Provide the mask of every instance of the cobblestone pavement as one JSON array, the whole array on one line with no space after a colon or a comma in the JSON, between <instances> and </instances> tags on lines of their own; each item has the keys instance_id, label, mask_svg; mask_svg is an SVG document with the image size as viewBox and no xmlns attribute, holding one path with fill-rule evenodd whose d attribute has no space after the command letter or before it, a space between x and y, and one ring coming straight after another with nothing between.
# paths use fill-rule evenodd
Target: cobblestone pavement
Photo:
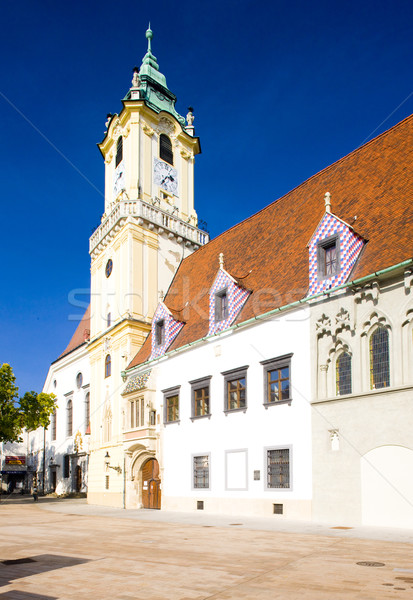
<instances>
[{"instance_id":1,"label":"cobblestone pavement","mask_svg":"<svg viewBox=\"0 0 413 600\"><path fill-rule=\"evenodd\" d=\"M321 528L317 534L313 528L284 524L277 529L270 523L267 528L264 521L230 517L226 518L195 514L188 516L156 511L125 511L88 506L82 501L35 502L24 499L0 503L0 600L108 599L163 600L238 600L315 599L320 600L401 598L410 600L413 596L413 545L408 541L401 541L403 532L389 540L389 533L375 534L375 539L358 539L355 531ZM411 539L413 532L406 532L406 540Z\"/></svg>"}]
</instances>

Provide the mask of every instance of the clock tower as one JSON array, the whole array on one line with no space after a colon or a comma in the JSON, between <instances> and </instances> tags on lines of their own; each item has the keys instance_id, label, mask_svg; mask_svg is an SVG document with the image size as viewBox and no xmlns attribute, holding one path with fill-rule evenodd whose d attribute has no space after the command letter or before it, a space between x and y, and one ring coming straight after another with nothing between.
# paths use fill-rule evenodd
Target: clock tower
<instances>
[{"instance_id":1,"label":"clock tower","mask_svg":"<svg viewBox=\"0 0 413 600\"><path fill-rule=\"evenodd\" d=\"M176 97L169 89L151 48L152 32L149 27L146 33L148 47L140 68L134 68L132 84L122 102L120 114L108 115L104 140L98 145L105 163L105 206L100 225L90 238L91 272L91 337L89 347L91 370L91 436L88 485L88 499L91 503L121 506L125 504L125 483L128 477L125 440L130 438L131 423L121 395L123 382L121 374L143 343L150 329L151 320L159 301L166 292L180 262L186 256L208 241L208 235L199 229L194 204L194 156L200 153L199 139L194 133L192 108L185 118L175 110ZM158 442L155 433L146 428L140 432L140 443L154 449ZM143 427L154 415L141 406L140 422Z\"/></svg>"}]
</instances>

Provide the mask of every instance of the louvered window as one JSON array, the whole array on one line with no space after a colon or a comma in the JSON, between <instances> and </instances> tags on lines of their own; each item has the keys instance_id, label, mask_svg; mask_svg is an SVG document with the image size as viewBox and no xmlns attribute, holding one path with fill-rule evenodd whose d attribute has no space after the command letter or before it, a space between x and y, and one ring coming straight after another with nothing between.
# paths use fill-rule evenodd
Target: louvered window
<instances>
[{"instance_id":1,"label":"louvered window","mask_svg":"<svg viewBox=\"0 0 413 600\"><path fill-rule=\"evenodd\" d=\"M117 144L116 154L115 167L117 167L119 165L123 158L123 138L121 135L118 139Z\"/></svg>"},{"instance_id":2,"label":"louvered window","mask_svg":"<svg viewBox=\"0 0 413 600\"><path fill-rule=\"evenodd\" d=\"M167 162L173 166L173 157L172 144L170 138L164 134L160 134L160 140L159 155L161 159Z\"/></svg>"}]
</instances>

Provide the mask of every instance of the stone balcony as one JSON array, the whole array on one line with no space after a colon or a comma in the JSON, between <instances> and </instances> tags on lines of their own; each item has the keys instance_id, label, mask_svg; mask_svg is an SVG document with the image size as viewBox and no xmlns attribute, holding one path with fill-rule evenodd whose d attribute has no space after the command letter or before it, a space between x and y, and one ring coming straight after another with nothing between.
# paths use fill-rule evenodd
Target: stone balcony
<instances>
[{"instance_id":1,"label":"stone balcony","mask_svg":"<svg viewBox=\"0 0 413 600\"><path fill-rule=\"evenodd\" d=\"M176 216L173 211L167 212L156 205L157 199L152 204L139 199L137 200L122 200L116 203L108 216L104 218L101 224L90 237L89 248L90 255L95 255L107 245L128 218L136 219L139 225L145 225L151 230L155 230L159 233L165 233L171 237L173 236L190 246L196 248L205 244L209 241L209 235L205 232Z\"/></svg>"}]
</instances>

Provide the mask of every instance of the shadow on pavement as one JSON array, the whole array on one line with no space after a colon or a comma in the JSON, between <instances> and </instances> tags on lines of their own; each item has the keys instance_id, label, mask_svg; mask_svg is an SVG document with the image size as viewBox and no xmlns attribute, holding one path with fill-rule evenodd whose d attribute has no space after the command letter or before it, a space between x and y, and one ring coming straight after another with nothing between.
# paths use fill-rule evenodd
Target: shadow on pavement
<instances>
[{"instance_id":1,"label":"shadow on pavement","mask_svg":"<svg viewBox=\"0 0 413 600\"><path fill-rule=\"evenodd\" d=\"M8 559L0 560L0 586L8 585L13 581L20 578L34 575L62 568L70 567L89 562L89 559L83 559L67 556L47 554L15 559ZM48 596L28 595L27 598L48 598ZM0 598L7 598L10 596L2 594ZM15 594L23 594L26 592L20 592L16 591ZM16 599L25 596L15 595ZM8 595L13 592L7 592Z\"/></svg>"},{"instance_id":2,"label":"shadow on pavement","mask_svg":"<svg viewBox=\"0 0 413 600\"><path fill-rule=\"evenodd\" d=\"M17 590L10 590L10 591L0 594L0 600L58 600L57 597L48 596L36 594L31 593Z\"/></svg>"}]
</instances>

